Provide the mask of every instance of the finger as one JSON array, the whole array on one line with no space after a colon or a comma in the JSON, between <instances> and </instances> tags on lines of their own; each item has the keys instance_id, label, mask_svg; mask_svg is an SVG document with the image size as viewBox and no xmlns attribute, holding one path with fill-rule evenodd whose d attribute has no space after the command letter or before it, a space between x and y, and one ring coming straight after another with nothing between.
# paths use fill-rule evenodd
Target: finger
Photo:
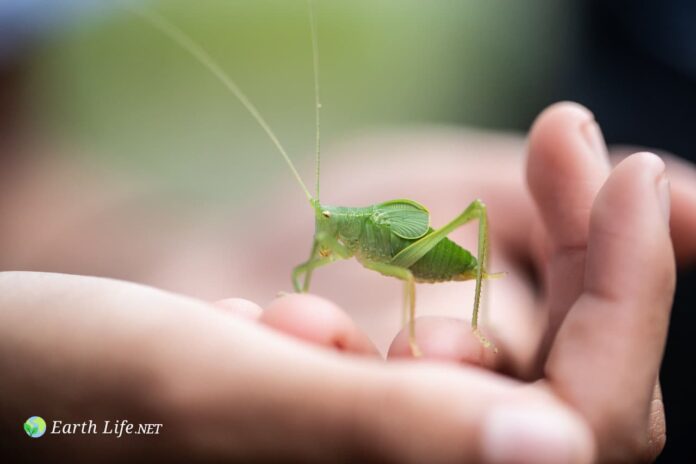
<instances>
[{"instance_id":1,"label":"finger","mask_svg":"<svg viewBox=\"0 0 696 464\"><path fill-rule=\"evenodd\" d=\"M215 306L222 308L237 316L251 320L258 320L261 316L264 310L258 305L248 300L240 298L229 298L214 302Z\"/></svg>"},{"instance_id":2,"label":"finger","mask_svg":"<svg viewBox=\"0 0 696 464\"><path fill-rule=\"evenodd\" d=\"M556 390L588 417L598 439L600 450L618 461L633 460L643 457L648 445L648 420L652 395L662 357L675 283L675 266L668 225L669 209L669 192L662 161L654 155L643 153L631 156L618 165L598 195L592 210L584 291L566 318L559 332L546 366L547 375Z\"/></svg>"},{"instance_id":3,"label":"finger","mask_svg":"<svg viewBox=\"0 0 696 464\"><path fill-rule=\"evenodd\" d=\"M421 317L416 320L416 341L422 352L422 358L428 360L435 360L479 366L494 370L501 366L502 354L483 346L478 337L473 334L470 322L454 318L438 317ZM412 351L409 344L408 329L404 327L392 342L388 352L388 359L413 358ZM498 345L499 341L493 339L493 343Z\"/></svg>"},{"instance_id":4,"label":"finger","mask_svg":"<svg viewBox=\"0 0 696 464\"><path fill-rule=\"evenodd\" d=\"M671 210L670 227L672 240L678 265L683 268L696 262L696 168L693 164L670 153L660 151L657 152L666 164L666 171L670 180L671 200ZM628 147L611 147L611 159L613 163L617 164L626 157L639 150L634 149L630 151Z\"/></svg>"},{"instance_id":5,"label":"finger","mask_svg":"<svg viewBox=\"0 0 696 464\"><path fill-rule=\"evenodd\" d=\"M544 240L550 248L547 253L549 260L546 267L546 287L549 316L549 327L540 354L542 362L558 327L566 313L581 291L582 287L589 219L592 203L610 170L607 151L600 129L593 116L586 108L574 103L564 102L553 105L538 117L530 131L527 177L528 184L545 226ZM540 242L533 237L530 246Z\"/></svg>"},{"instance_id":6,"label":"finger","mask_svg":"<svg viewBox=\"0 0 696 464\"><path fill-rule=\"evenodd\" d=\"M610 167L607 151L601 131L591 112L579 104L568 102L562 102L551 106L538 117L530 130L527 167L527 181L532 194L555 246L561 248L585 247L587 236L589 213L595 196L610 171Z\"/></svg>"},{"instance_id":7,"label":"finger","mask_svg":"<svg viewBox=\"0 0 696 464\"><path fill-rule=\"evenodd\" d=\"M273 301L265 310L260 320L263 324L311 343L337 350L351 353L378 356L379 352L366 334L360 330L350 317L334 304L322 298L313 295L303 294L288 294Z\"/></svg>"}]
</instances>

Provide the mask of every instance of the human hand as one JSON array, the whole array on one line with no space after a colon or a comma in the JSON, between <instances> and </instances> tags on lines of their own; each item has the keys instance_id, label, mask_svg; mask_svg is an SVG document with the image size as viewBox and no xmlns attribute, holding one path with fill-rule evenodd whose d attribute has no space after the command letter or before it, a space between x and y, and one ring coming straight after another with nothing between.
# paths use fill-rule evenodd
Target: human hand
<instances>
[{"instance_id":1,"label":"human hand","mask_svg":"<svg viewBox=\"0 0 696 464\"><path fill-rule=\"evenodd\" d=\"M662 163L652 155L639 154L626 160L609 178L610 166L602 136L591 114L577 105L563 104L553 106L539 118L530 135L528 181L542 220L534 220L534 204L506 170L506 163L497 158L467 164L461 181L469 191L481 191L491 210L495 261L490 270L511 270L506 282L490 284L496 302L503 300L507 306L493 304L492 332L502 347L499 357L481 348L465 322L440 318L420 318L417 337L426 357L484 365L529 380L554 378L556 371L567 370L571 378L559 382L551 389L576 406L589 418L598 439L601 459L654 459L664 444L664 416L657 378L673 289L673 257L664 219L640 208L647 190L652 195L655 189L644 179L647 171L661 178ZM696 220L691 213L696 205L692 167L672 162L669 170L675 173L672 229L679 259L686 264L694 259ZM293 333L313 316L309 307L295 319L285 314L290 326L278 328ZM391 344L390 357L411 356L403 333ZM631 242L642 252L631 259L611 252ZM530 273L521 271L526 263L534 265L541 280L540 288ZM636 298L647 286L653 286L653 300ZM567 327L556 341L555 335L567 315ZM588 248L595 250L596 257L585 265ZM635 228L642 228L644 244L636 237ZM595 360L613 357L600 369ZM447 182L432 182L446 192ZM567 355L548 355L562 350ZM595 218L590 226L590 216L593 209Z\"/></svg>"},{"instance_id":2,"label":"human hand","mask_svg":"<svg viewBox=\"0 0 696 464\"><path fill-rule=\"evenodd\" d=\"M49 456L54 460L110 461L119 462L129 458L208 461L264 462L271 461L306 462L505 462L512 454L533 462L589 462L593 440L582 420L572 410L542 388L529 389L515 382L483 371L417 363L384 363L374 358L346 356L298 341L208 303L139 285L106 279L55 274L13 272L0 274L0 377L2 381L2 445L23 459ZM77 436L48 434L39 441L22 436L21 421L31 414L41 414L50 424L55 419L67 423L127 419L132 423L163 423L160 435L115 437L106 435ZM289 295L277 301L264 313L272 314L282 307L313 307L325 316L341 314L331 303L308 295ZM335 336L344 351L371 353L370 346L344 332ZM250 304L239 300L225 303L232 312L249 314Z\"/></svg>"},{"instance_id":3,"label":"human hand","mask_svg":"<svg viewBox=\"0 0 696 464\"><path fill-rule=\"evenodd\" d=\"M406 362L385 365L374 359L345 357L293 341L260 325L241 320L201 302L130 284L71 276L3 275L1 298L3 321L1 372L8 372L5 398L17 398L16 405L27 404L27 392L42 401L33 405L51 411L78 395L97 419L113 410L123 413L129 410L151 422L162 421L171 434L151 442L121 442L111 457L117 460L121 453L173 454L177 457L298 460L311 461L343 460L418 462L496 461L513 455L521 462L589 462L595 446L588 423L598 432L589 412L597 412L597 401L572 398L577 389L589 392L599 377L581 378L572 368L598 353L589 351L584 358L572 349L559 352L554 377L531 384L474 368ZM426 356L477 362L523 377L536 373L534 350L517 350L529 336L522 327L500 325L500 321L525 321L522 299L499 319L501 301L511 303L531 291L511 254L499 246L493 267L509 271L509 277L491 285L492 296L505 293L491 308L490 329L497 334L502 357L481 359L478 345L467 345L467 326L431 318L432 330L418 332ZM292 295L274 302L260 317L263 323L348 352L375 353L355 324L332 305L315 297ZM614 452L637 453L625 423L620 423L599 441L599 459L612 458ZM513 207L494 221L494 239L514 249L502 236L514 228L495 228L515 216ZM77 446L86 460L93 452L78 441L62 440L63 452ZM34 365L40 391L15 366ZM620 396L640 406L639 388L631 389ZM615 417L599 409L602 420L625 419L625 410L617 408ZM231 302L232 312L249 312L248 302ZM491 206L497 202L490 185L481 195ZM660 209L641 189L643 208ZM619 327L634 334L641 326L639 320L630 326ZM522 242L529 238L519 230L510 236ZM529 208L519 207L517 217L530 217ZM505 184L502 166L492 169ZM61 360L43 358L46 352L59 354ZM484 183L491 180L479 171L475 178ZM464 340L435 346L434 340ZM652 306L646 317L666 309ZM584 338L583 351L596 340ZM96 440L102 452L110 443ZM313 325L302 322L321 319L325 323ZM516 191L518 206L526 199ZM615 437L616 447L604 448ZM391 351L398 354L398 340ZM476 163L468 166L476 174ZM16 424L2 424L8 430ZM64 372L56 372L56 362Z\"/></svg>"}]
</instances>

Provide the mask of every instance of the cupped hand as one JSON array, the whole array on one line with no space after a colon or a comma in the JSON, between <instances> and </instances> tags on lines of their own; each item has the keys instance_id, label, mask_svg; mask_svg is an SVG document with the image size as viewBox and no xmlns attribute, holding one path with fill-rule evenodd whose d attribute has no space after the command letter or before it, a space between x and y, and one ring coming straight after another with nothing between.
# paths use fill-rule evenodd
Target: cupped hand
<instances>
[{"instance_id":1,"label":"cupped hand","mask_svg":"<svg viewBox=\"0 0 696 464\"><path fill-rule=\"evenodd\" d=\"M674 258L668 225L671 210L671 227L678 260L688 265L695 258L696 217L691 213L696 207L695 173L691 166L670 160L668 173L673 175L670 209L670 186L663 162L647 152L628 156L613 169L599 127L590 112L576 104L565 103L552 106L539 117L530 132L526 162L526 183L522 181L523 166L508 153L488 159L471 157L458 180L464 192L479 192L491 208L493 271L508 270L505 281L490 283L492 300L487 331L500 347L499 355L483 348L462 319L423 316L417 323L417 338L426 358L479 365L536 383L533 388L544 388L574 407L593 429L601 460L653 459L665 444L665 426L661 395L657 381L674 287ZM315 316L310 301L301 310L285 316L275 327L303 338L300 328ZM389 358L411 357L404 331L391 343ZM440 187L427 204L442 204L441 193L452 193L446 182L433 182ZM317 342L317 336L305 337Z\"/></svg>"},{"instance_id":2,"label":"cupped hand","mask_svg":"<svg viewBox=\"0 0 696 464\"><path fill-rule=\"evenodd\" d=\"M248 314L255 310L245 301L226 302L226 308L135 284L100 278L53 274L10 272L0 274L0 370L3 394L0 438L3 448L24 459L39 458L78 461L120 462L136 457L140 460L262 462L537 462L590 462L594 444L588 428L580 416L544 386L531 387L482 370L409 362L385 363L374 356L349 356L304 343L231 312ZM311 296L289 295L274 303L267 313L284 308L315 307L334 336L317 342L367 354L371 351L364 339L354 338L339 310L327 301ZM60 435L52 433L55 420L67 425L93 421L101 431L103 421L125 420L131 423L162 424L158 436ZM23 436L22 421L36 413L47 420L49 431L40 441Z\"/></svg>"},{"instance_id":3,"label":"cupped hand","mask_svg":"<svg viewBox=\"0 0 696 464\"><path fill-rule=\"evenodd\" d=\"M78 457L119 460L134 454L197 460L336 462L579 462L650 459L661 446L660 427L664 426L659 409L650 408L671 302L674 269L663 189L663 164L651 154L631 155L610 173L601 147L581 135L592 128L592 115L575 105L560 105L546 111L530 134L530 168L536 163L547 176L528 173L533 202L522 179L522 164L508 157L518 142L507 139L486 145L501 156L471 158L464 174L452 170L435 184L449 201L435 215L455 213L476 195L485 199L491 210L493 258L490 269L508 271L507 278L488 283L490 302L484 327L501 349L497 357L472 342L466 323L434 317L420 321L417 335L426 358L461 361L461 365L402 360L403 336L393 341L390 354L395 362L383 363L362 327L381 345L388 324L364 326L327 301L311 295L287 295L263 310L246 300L229 300L216 305L120 281L53 274L7 273L0 275L0 368L4 394L3 440L23 432L12 418L27 415L27 409L64 420L111 419L116 414L165 425L156 440L113 440L99 435L89 442L48 437L40 449L54 458L79 450ZM414 199L425 199L432 190L428 177L442 168L425 163L414 174ZM344 279L339 287L324 280L323 288L362 298ZM673 201L673 224L693 225ZM410 144L400 155L429 147L433 156L438 144ZM397 299L398 290L392 295L369 290L365 297ZM440 138L444 150L457 153L459 144ZM16 437L20 452L38 451ZM421 301L442 304L443 297L427 295ZM451 292L467 302L460 283ZM567 288L553 296L552 281ZM581 226L571 242L564 233L576 232L572 221ZM681 205L692 205L687 187ZM545 191L542 184L555 182L558 189ZM387 172L373 171L375 183ZM351 298L337 298L349 308ZM251 263L243 269L254 276ZM534 219L537 207L542 221Z\"/></svg>"}]
</instances>

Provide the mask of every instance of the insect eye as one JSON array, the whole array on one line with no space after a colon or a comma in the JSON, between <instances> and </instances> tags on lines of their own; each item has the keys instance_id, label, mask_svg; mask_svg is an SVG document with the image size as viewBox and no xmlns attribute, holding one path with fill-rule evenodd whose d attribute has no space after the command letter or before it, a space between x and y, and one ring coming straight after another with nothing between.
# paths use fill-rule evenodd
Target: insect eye
<instances>
[{"instance_id":1,"label":"insect eye","mask_svg":"<svg viewBox=\"0 0 696 464\"><path fill-rule=\"evenodd\" d=\"M322 211L322 215L326 218L330 218L331 217L331 213L330 212L325 210L326 211Z\"/></svg>"}]
</instances>

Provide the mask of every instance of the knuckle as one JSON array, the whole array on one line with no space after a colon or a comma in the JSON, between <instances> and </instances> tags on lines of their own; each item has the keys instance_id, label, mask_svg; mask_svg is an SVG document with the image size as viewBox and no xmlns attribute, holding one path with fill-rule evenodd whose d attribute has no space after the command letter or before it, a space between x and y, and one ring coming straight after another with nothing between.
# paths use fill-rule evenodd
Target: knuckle
<instances>
[{"instance_id":1,"label":"knuckle","mask_svg":"<svg viewBox=\"0 0 696 464\"><path fill-rule=\"evenodd\" d=\"M664 447L666 438L664 427L660 430L647 427L645 422L629 420L627 414L622 417L616 417L612 420L605 423L603 427L596 429L600 443L602 462L633 463L652 462L660 453Z\"/></svg>"},{"instance_id":2,"label":"knuckle","mask_svg":"<svg viewBox=\"0 0 696 464\"><path fill-rule=\"evenodd\" d=\"M653 461L662 451L666 444L666 425L664 411L664 405L661 396L652 400L649 421L649 430L648 443L645 452L645 460L649 462Z\"/></svg>"}]
</instances>

